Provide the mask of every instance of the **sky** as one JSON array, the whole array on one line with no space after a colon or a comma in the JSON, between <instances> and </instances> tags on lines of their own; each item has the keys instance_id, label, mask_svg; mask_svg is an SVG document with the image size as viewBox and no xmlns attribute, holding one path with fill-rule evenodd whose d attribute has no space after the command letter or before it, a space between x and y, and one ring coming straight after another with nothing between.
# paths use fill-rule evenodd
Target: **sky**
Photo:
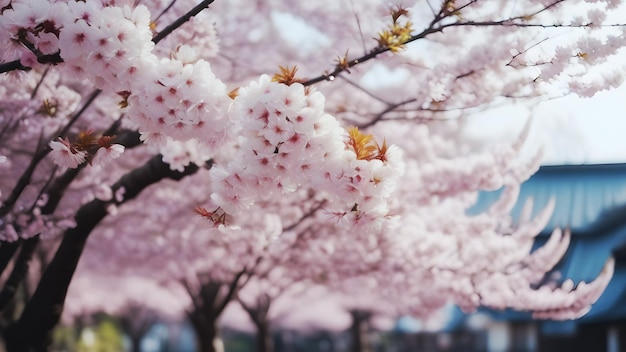
<instances>
[{"instance_id":1,"label":"sky","mask_svg":"<svg viewBox=\"0 0 626 352\"><path fill-rule=\"evenodd\" d=\"M618 89L600 92L591 98L579 98L575 96L569 96L541 103L532 113L533 117L531 132L528 141L528 152L538 145L542 145L544 149L544 164L586 164L609 163L626 163L626 83ZM529 115L528 111L511 106L507 106L472 116L466 132L472 136L491 140L497 143L509 141L521 131Z\"/></svg>"}]
</instances>

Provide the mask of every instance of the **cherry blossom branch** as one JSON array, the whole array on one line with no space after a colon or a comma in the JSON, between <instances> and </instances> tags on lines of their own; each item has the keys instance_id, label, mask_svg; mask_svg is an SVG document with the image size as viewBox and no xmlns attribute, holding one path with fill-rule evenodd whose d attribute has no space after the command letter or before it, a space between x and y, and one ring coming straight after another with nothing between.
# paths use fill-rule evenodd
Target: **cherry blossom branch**
<instances>
[{"instance_id":1,"label":"cherry blossom branch","mask_svg":"<svg viewBox=\"0 0 626 352\"><path fill-rule=\"evenodd\" d=\"M50 153L51 149L47 144L42 145L42 139L40 139L39 143L35 150L36 151L28 166L18 180L9 197L5 200L0 208L0 217L3 217L9 213L13 208L15 204L24 190L30 183L33 174L39 163ZM89 97L78 112L74 114L74 115L58 135L58 137L64 137L67 133L72 125L76 122L93 102L100 93L100 90L95 90Z\"/></svg>"},{"instance_id":2,"label":"cherry blossom branch","mask_svg":"<svg viewBox=\"0 0 626 352\"><path fill-rule=\"evenodd\" d=\"M245 268L236 274L234 278L231 282L228 288L227 294L222 301L216 308L217 316L219 316L223 311L228 304L233 298L238 290L241 288L239 283L243 275L247 273L247 268L243 267Z\"/></svg>"},{"instance_id":3,"label":"cherry blossom branch","mask_svg":"<svg viewBox=\"0 0 626 352\"><path fill-rule=\"evenodd\" d=\"M575 25L557 24L535 24L515 21L525 21L541 13L546 11L564 1L565 0L557 0L530 14L513 17L498 21L471 21L455 22L447 24L439 24L442 20L448 18L455 13L473 4L476 1L472 1L458 8L451 12L445 8L447 2L443 2L442 7L426 29L419 33L410 37L404 44L408 44L417 40L422 39L434 33L441 32L446 28L467 26L478 27L500 26L507 27L529 27L552 28L584 28L592 26L592 24ZM379 55L392 50L390 47L379 45L366 54L362 56L352 60L344 62L336 66L334 70L302 82L304 86L312 85L324 81L332 81L342 72L349 72L349 69L357 65L375 58ZM626 27L626 24L609 24L607 25L598 25L598 27Z\"/></svg>"},{"instance_id":4,"label":"cherry blossom branch","mask_svg":"<svg viewBox=\"0 0 626 352\"><path fill-rule=\"evenodd\" d=\"M5 134L9 134L13 132L19 125L20 118L16 118L15 116L10 116L12 117L9 117L7 122L5 123L0 132L0 141L3 141L4 139Z\"/></svg>"},{"instance_id":5,"label":"cherry blossom branch","mask_svg":"<svg viewBox=\"0 0 626 352\"><path fill-rule=\"evenodd\" d=\"M395 104L388 104L388 107L376 114L372 120L365 123L354 123L355 126L364 129L369 127L381 121L406 121L410 120L431 121L440 121L449 120L455 118L447 116L442 117L426 116L406 116L404 115L413 112L425 112L433 114L442 113L470 111L472 109L477 109L484 105L484 109L491 107L503 106L506 103L496 104L478 104L455 107L451 107L443 109L427 108L419 107L415 109L398 109L401 107L418 101L417 99L411 98ZM393 112L402 113L401 117L388 116ZM511 96L503 96L503 98L515 99L519 97Z\"/></svg>"},{"instance_id":6,"label":"cherry blossom branch","mask_svg":"<svg viewBox=\"0 0 626 352\"><path fill-rule=\"evenodd\" d=\"M4 202L0 208L0 217L4 216L10 212L19 197L30 181L38 163L52 150L47 144L44 149L35 154L28 167L18 181L17 185L13 189L8 199ZM209 6L215 0L205 0L167 27L152 39L155 44L169 35L173 31L201 11ZM97 97L102 92L96 89L90 96L79 112L74 115L70 121L59 134L61 138L66 135L70 128ZM41 149L38 146L37 150Z\"/></svg>"},{"instance_id":7,"label":"cherry blossom branch","mask_svg":"<svg viewBox=\"0 0 626 352\"><path fill-rule=\"evenodd\" d=\"M22 193L25 188L29 185L33 174L36 168L39 163L49 152L49 150L44 149L40 151L35 153L28 166L18 180L16 185L9 196L2 204L0 208L0 218L1 218L8 214L13 208L19 197ZM39 150L42 147L40 138L38 145L35 150Z\"/></svg>"},{"instance_id":8,"label":"cherry blossom branch","mask_svg":"<svg viewBox=\"0 0 626 352\"><path fill-rule=\"evenodd\" d=\"M325 73L317 77L308 80L302 83L305 87L314 84L324 81L334 80L335 77L344 71L349 72L349 69L357 65L375 58L379 55L392 50L389 46L383 46L379 45L371 50L370 52L356 59L343 62L337 65L333 71ZM420 33L411 37L404 44L423 38L433 33L441 31L442 30L434 26L449 15L445 15L446 2L443 2L439 12L433 19L427 28Z\"/></svg>"},{"instance_id":9,"label":"cherry blossom branch","mask_svg":"<svg viewBox=\"0 0 626 352\"><path fill-rule=\"evenodd\" d=\"M339 75L338 77L346 82L350 85L363 92L374 99L383 103L387 105L391 104L382 98L376 95L367 89L366 89L357 83L349 79L344 75Z\"/></svg>"},{"instance_id":10,"label":"cherry blossom branch","mask_svg":"<svg viewBox=\"0 0 626 352\"><path fill-rule=\"evenodd\" d=\"M192 305L195 309L199 309L200 306L201 308L201 302L198 298L191 286L187 280L181 280L181 283L183 287L184 287L192 301ZM188 312L189 316L192 312Z\"/></svg>"},{"instance_id":11,"label":"cherry blossom branch","mask_svg":"<svg viewBox=\"0 0 626 352\"><path fill-rule=\"evenodd\" d=\"M51 66L47 66L43 73L42 74L31 94L31 99L34 99L39 89L44 81L44 80L50 71Z\"/></svg>"},{"instance_id":12,"label":"cherry blossom branch","mask_svg":"<svg viewBox=\"0 0 626 352\"><path fill-rule=\"evenodd\" d=\"M255 306L247 305L243 300L238 297L237 299L241 306L246 312L257 328L257 351L262 352L269 352L272 348L272 342L269 333L269 324L268 315L272 300L268 294L264 293L258 297Z\"/></svg>"},{"instance_id":13,"label":"cherry blossom branch","mask_svg":"<svg viewBox=\"0 0 626 352\"><path fill-rule=\"evenodd\" d=\"M177 1L178 0L172 0L156 17L153 22L155 22L157 21L172 8Z\"/></svg>"},{"instance_id":14,"label":"cherry blossom branch","mask_svg":"<svg viewBox=\"0 0 626 352\"><path fill-rule=\"evenodd\" d=\"M442 30L449 27L459 27L463 26L484 27L496 26L509 27L515 27L526 28L530 27L551 28L584 28L591 27L592 24L573 25L565 24L544 24L530 23L508 22L512 20L508 19L507 20L497 21L472 21L460 22L444 25L440 29ZM618 23L614 24L597 25L597 27L607 28L616 27L626 27L626 23Z\"/></svg>"},{"instance_id":15,"label":"cherry blossom branch","mask_svg":"<svg viewBox=\"0 0 626 352\"><path fill-rule=\"evenodd\" d=\"M60 51L53 54L45 55L35 48L32 44L25 40L19 40L23 45L34 53L37 59L37 62L41 64L56 64L64 62L60 55ZM12 61L0 64L0 73L4 73L9 72L15 70L20 70L27 71L31 70L31 67L23 66L20 59Z\"/></svg>"},{"instance_id":16,"label":"cherry blossom branch","mask_svg":"<svg viewBox=\"0 0 626 352\"><path fill-rule=\"evenodd\" d=\"M91 105L99 95L103 91L96 89L91 93L82 107L70 120L65 126L63 130L58 134L58 137L65 137L68 132L73 125L83 114ZM49 147L46 148L47 152L51 151Z\"/></svg>"},{"instance_id":17,"label":"cherry blossom branch","mask_svg":"<svg viewBox=\"0 0 626 352\"><path fill-rule=\"evenodd\" d=\"M20 70L27 71L31 70L31 68L22 65L20 60L16 60L12 61L3 63L0 63L0 73L4 73L16 70Z\"/></svg>"},{"instance_id":18,"label":"cherry blossom branch","mask_svg":"<svg viewBox=\"0 0 626 352\"><path fill-rule=\"evenodd\" d=\"M152 41L156 44L167 37L170 34L179 27L213 3L216 0L204 0L193 8L188 12L169 25L153 37ZM39 63L44 64L58 64L64 62L59 52L53 54L45 55L40 52L30 43L25 40L21 40L22 44L24 45L35 54ZM16 70L22 70L27 71L31 69L31 67L23 66L20 59L0 64L0 73L4 73Z\"/></svg>"},{"instance_id":19,"label":"cherry blossom branch","mask_svg":"<svg viewBox=\"0 0 626 352\"><path fill-rule=\"evenodd\" d=\"M298 220L291 224L283 228L283 233L286 232L291 231L294 229L305 220L313 216L317 213L317 211L323 208L323 206L328 202L325 200L321 200L323 201L318 202L318 204L313 207L306 213L301 216Z\"/></svg>"},{"instance_id":20,"label":"cherry blossom branch","mask_svg":"<svg viewBox=\"0 0 626 352\"><path fill-rule=\"evenodd\" d=\"M9 350L27 350L31 348L37 350L45 347L45 343L49 333L59 320L62 309L69 285L88 237L92 231L108 213L107 207L112 204L120 205L134 198L149 186L156 183L165 178L179 180L198 171L199 167L193 164L186 168L181 172L170 169L169 165L163 162L161 156L157 155L152 158L144 165L124 175L111 187L114 192L121 189L125 190L124 199L105 201L95 199L81 207L75 215L76 226L65 231L62 241L54 257L46 269L35 292L27 304L19 320L7 328L5 332L5 340Z\"/></svg>"},{"instance_id":21,"label":"cherry blossom branch","mask_svg":"<svg viewBox=\"0 0 626 352\"><path fill-rule=\"evenodd\" d=\"M386 108L375 116L372 120L366 123L357 126L360 128L364 129L373 125L380 121L386 114L400 107L414 102L418 100L416 98L412 98L398 103L393 104L389 104L387 108Z\"/></svg>"}]
</instances>

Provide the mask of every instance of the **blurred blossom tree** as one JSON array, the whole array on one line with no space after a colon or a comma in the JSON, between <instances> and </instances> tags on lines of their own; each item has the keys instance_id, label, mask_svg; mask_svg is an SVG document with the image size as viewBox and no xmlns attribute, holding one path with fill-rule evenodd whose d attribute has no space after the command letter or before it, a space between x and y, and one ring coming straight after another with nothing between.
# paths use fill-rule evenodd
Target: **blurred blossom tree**
<instances>
[{"instance_id":1,"label":"blurred blossom tree","mask_svg":"<svg viewBox=\"0 0 626 352\"><path fill-rule=\"evenodd\" d=\"M281 296L306 297L298 293L317 284L342 297L343 308L367 317L372 313L428 315L451 301L469 312L481 306L529 311L539 318L574 319L585 313L600 295L612 276L612 260L592 283L550 282L548 276L567 248L570 234L556 230L545 245L532 251L534 240L550 216L550 206L534 216L530 205L520 220L508 216L520 184L537 169L542 155L525 158L519 153L526 137L498 148L478 151L460 138L463 118L492 106L513 103L530 104L571 93L586 97L622 84L624 68L614 59L626 42L624 22L611 16L625 11L620 1L521 0L508 2L477 0L420 0L399 5L370 1L164 1L98 0L94 1L0 0L0 201L0 267L4 273L0 302L4 340L9 351L43 350L66 304L68 317L100 310L122 315L125 308L140 305L156 314L186 313L197 332L201 351L216 350L217 321L229 302L239 300L262 333L268 333L272 303ZM480 190L507 189L499 203L476 217L465 214ZM99 286L124 299L89 303L85 297ZM146 295L117 279L140 281L169 288ZM41 275L28 266L45 242L50 260L42 260ZM188 294L166 309L158 309L158 296L165 301L175 292ZM67 301L68 287L83 253L84 258ZM23 310L14 303L23 298ZM260 342L259 350L272 349Z\"/></svg>"}]
</instances>

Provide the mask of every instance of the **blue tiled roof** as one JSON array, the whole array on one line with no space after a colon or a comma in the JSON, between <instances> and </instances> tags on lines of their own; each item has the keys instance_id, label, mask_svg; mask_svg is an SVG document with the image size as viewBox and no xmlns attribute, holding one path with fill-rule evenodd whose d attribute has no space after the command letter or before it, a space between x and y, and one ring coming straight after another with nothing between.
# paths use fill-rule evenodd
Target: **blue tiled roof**
<instances>
[{"instance_id":1,"label":"blue tiled roof","mask_svg":"<svg viewBox=\"0 0 626 352\"><path fill-rule=\"evenodd\" d=\"M564 258L558 266L563 278L570 278L576 282L589 281L596 277L609 257L620 247L626 254L626 164L604 164L595 165L544 166L521 187L518 201L512 212L513 217L517 217L527 199L532 198L534 202L534 214L543 208L552 197L555 201L555 210L548 224L541 235L545 238L556 227L569 227L572 232L571 244ZM579 321L604 321L626 318L626 255L618 259L614 276L606 290L587 315ZM499 197L500 192L485 192L480 195L476 204L468 213L474 213L485 209ZM529 315L512 312L499 312L494 315L502 319L523 320L530 319ZM551 328L561 324L565 327L569 323L551 323Z\"/></svg>"},{"instance_id":2,"label":"blue tiled roof","mask_svg":"<svg viewBox=\"0 0 626 352\"><path fill-rule=\"evenodd\" d=\"M556 204L555 210L546 229L545 233L550 233L553 228L558 227L564 228L569 227L576 236L586 235L609 231L625 222L622 215L626 210L626 164L602 164L598 165L580 165L546 166L541 167L538 172L522 185L518 202L512 212L514 216L519 214L523 205L528 198L533 198L535 213L545 206L551 198L555 198ZM490 204L498 198L501 192L482 192L475 207L470 210L471 213L483 210Z\"/></svg>"}]
</instances>

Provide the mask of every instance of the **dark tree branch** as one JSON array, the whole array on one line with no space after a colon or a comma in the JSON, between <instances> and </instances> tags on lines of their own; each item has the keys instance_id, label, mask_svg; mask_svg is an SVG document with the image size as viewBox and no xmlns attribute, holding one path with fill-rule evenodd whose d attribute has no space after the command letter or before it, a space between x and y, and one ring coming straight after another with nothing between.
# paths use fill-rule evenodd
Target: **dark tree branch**
<instances>
[{"instance_id":1,"label":"dark tree branch","mask_svg":"<svg viewBox=\"0 0 626 352\"><path fill-rule=\"evenodd\" d=\"M13 208L15 204L26 187L30 182L33 174L40 161L42 160L50 153L51 149L48 145L42 146L38 144L34 155L25 171L21 175L8 198L5 200L0 208L0 218L8 214ZM83 105L79 111L75 114L64 128L58 135L62 138L69 130L72 125L86 110L93 102L99 94L100 90L95 90Z\"/></svg>"},{"instance_id":2,"label":"dark tree branch","mask_svg":"<svg viewBox=\"0 0 626 352\"><path fill-rule=\"evenodd\" d=\"M3 273L11 259L12 259L17 250L21 245L22 241L18 240L13 242L3 242L0 246L0 273Z\"/></svg>"},{"instance_id":3,"label":"dark tree branch","mask_svg":"<svg viewBox=\"0 0 626 352\"><path fill-rule=\"evenodd\" d=\"M175 30L182 25L188 21L193 17L208 7L215 0L204 0L193 8L188 12L184 15L179 18L171 24L165 28L153 37L152 41L156 44L166 37Z\"/></svg>"},{"instance_id":4,"label":"dark tree branch","mask_svg":"<svg viewBox=\"0 0 626 352\"><path fill-rule=\"evenodd\" d=\"M227 305L233 298L236 293L240 288L239 283L243 275L248 271L245 267L244 269L237 273L233 280L230 284L226 295L220 304L216 306L215 310L217 314L218 317L223 311Z\"/></svg>"},{"instance_id":5,"label":"dark tree branch","mask_svg":"<svg viewBox=\"0 0 626 352\"><path fill-rule=\"evenodd\" d=\"M376 115L373 119L366 123L358 125L359 128L363 128L364 129L373 125L380 121L386 114L404 105L412 103L418 100L416 98L412 98L395 104L389 104L387 108L386 108L381 112Z\"/></svg>"},{"instance_id":6,"label":"dark tree branch","mask_svg":"<svg viewBox=\"0 0 626 352\"><path fill-rule=\"evenodd\" d=\"M8 278L0 295L0 312L4 310L13 298L19 286L27 275L30 261L40 240L40 236L36 236L23 241L20 252L18 256L10 276Z\"/></svg>"},{"instance_id":7,"label":"dark tree branch","mask_svg":"<svg viewBox=\"0 0 626 352\"><path fill-rule=\"evenodd\" d=\"M248 314L253 322L257 325L267 320L267 316L271 305L271 299L268 294L263 293L257 299L256 306L249 305L239 298L236 298L242 307Z\"/></svg>"},{"instance_id":8,"label":"dark tree branch","mask_svg":"<svg viewBox=\"0 0 626 352\"><path fill-rule=\"evenodd\" d=\"M201 302L195 293L190 284L186 279L180 281L183 286L187 292L192 301L192 305L195 309L201 306ZM190 312L187 313L190 314Z\"/></svg>"},{"instance_id":9,"label":"dark tree branch","mask_svg":"<svg viewBox=\"0 0 626 352\"><path fill-rule=\"evenodd\" d=\"M153 22L157 22L160 18L172 8L177 1L178 0L171 0L171 1L165 9L161 11L157 17L155 18Z\"/></svg>"},{"instance_id":10,"label":"dark tree branch","mask_svg":"<svg viewBox=\"0 0 626 352\"><path fill-rule=\"evenodd\" d=\"M4 136L9 133L13 132L17 127L19 124L20 118L16 118L15 116L12 116L7 119L8 121L2 126L2 130L0 130L0 141L5 141Z\"/></svg>"},{"instance_id":11,"label":"dark tree branch","mask_svg":"<svg viewBox=\"0 0 626 352\"><path fill-rule=\"evenodd\" d=\"M50 67L52 66L47 66L45 70L41 76L31 94L31 99L34 99L39 89L43 83L46 77L50 70Z\"/></svg>"},{"instance_id":12,"label":"dark tree branch","mask_svg":"<svg viewBox=\"0 0 626 352\"><path fill-rule=\"evenodd\" d=\"M33 174L39 162L49 153L49 149L45 149L35 153L28 166L22 174L18 180L9 197L5 200L0 208L0 218L1 218L8 214L13 208L19 197L23 191L30 182ZM37 149L39 149L39 145Z\"/></svg>"},{"instance_id":13,"label":"dark tree branch","mask_svg":"<svg viewBox=\"0 0 626 352\"><path fill-rule=\"evenodd\" d=\"M273 346L268 315L271 304L271 298L266 294L262 294L257 299L256 306L247 305L244 301L238 298L238 300L243 309L245 310L257 329L256 336L256 352L269 352L273 350Z\"/></svg>"},{"instance_id":14,"label":"dark tree branch","mask_svg":"<svg viewBox=\"0 0 626 352\"><path fill-rule=\"evenodd\" d=\"M0 63L0 73L4 73L16 70L20 70L27 71L31 70L31 68L22 65L20 60L15 60L10 62Z\"/></svg>"},{"instance_id":15,"label":"dark tree branch","mask_svg":"<svg viewBox=\"0 0 626 352\"><path fill-rule=\"evenodd\" d=\"M96 88L89 96L86 101L78 112L74 114L70 120L59 134L59 137L65 137L69 130L73 125L83 114L91 105L100 94L102 91ZM49 152L50 150L48 147L47 151Z\"/></svg>"}]
</instances>

